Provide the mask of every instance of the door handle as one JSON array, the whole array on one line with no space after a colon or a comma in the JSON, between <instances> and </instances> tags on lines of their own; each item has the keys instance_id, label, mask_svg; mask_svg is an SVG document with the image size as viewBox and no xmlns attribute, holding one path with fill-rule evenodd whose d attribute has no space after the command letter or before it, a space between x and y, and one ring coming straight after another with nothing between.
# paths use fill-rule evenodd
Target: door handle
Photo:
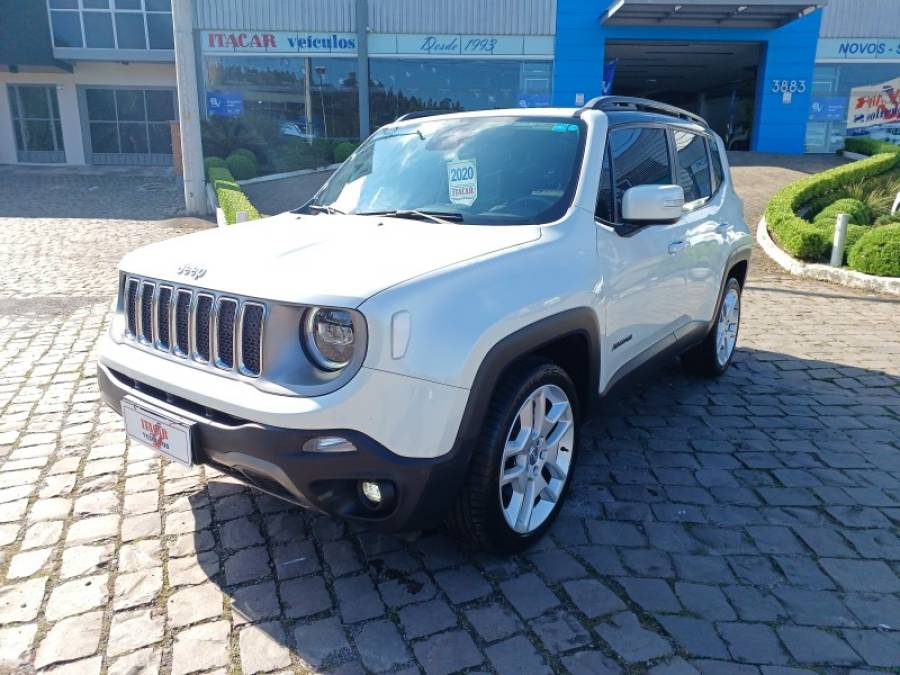
<instances>
[{"instance_id":1,"label":"door handle","mask_svg":"<svg viewBox=\"0 0 900 675\"><path fill-rule=\"evenodd\" d=\"M730 225L726 222L725 222L718 224L715 229L717 233L722 234L726 233L730 228Z\"/></svg>"},{"instance_id":2,"label":"door handle","mask_svg":"<svg viewBox=\"0 0 900 675\"><path fill-rule=\"evenodd\" d=\"M685 248L689 245L688 242L681 240L670 243L668 246L668 254L675 254L679 251Z\"/></svg>"}]
</instances>

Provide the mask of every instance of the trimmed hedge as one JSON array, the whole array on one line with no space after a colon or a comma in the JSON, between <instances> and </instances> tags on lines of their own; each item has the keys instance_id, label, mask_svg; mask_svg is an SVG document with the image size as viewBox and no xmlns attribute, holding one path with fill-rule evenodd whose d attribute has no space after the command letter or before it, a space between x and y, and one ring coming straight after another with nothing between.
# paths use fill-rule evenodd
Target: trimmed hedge
<instances>
[{"instance_id":1,"label":"trimmed hedge","mask_svg":"<svg viewBox=\"0 0 900 675\"><path fill-rule=\"evenodd\" d=\"M814 223L834 226L838 214L845 213L849 215L849 222L859 225L867 225L872 222L873 216L871 209L865 204L859 200L851 198L843 198L833 202L817 214L814 219Z\"/></svg>"},{"instance_id":2,"label":"trimmed hedge","mask_svg":"<svg viewBox=\"0 0 900 675\"><path fill-rule=\"evenodd\" d=\"M237 155L242 155L247 157L254 162L253 163L258 165L258 158L254 152L246 148L239 148L230 154Z\"/></svg>"},{"instance_id":3,"label":"trimmed hedge","mask_svg":"<svg viewBox=\"0 0 900 675\"><path fill-rule=\"evenodd\" d=\"M223 158L216 156L210 156L205 158L204 162L205 170L208 177L211 168L226 168L227 164Z\"/></svg>"},{"instance_id":4,"label":"trimmed hedge","mask_svg":"<svg viewBox=\"0 0 900 675\"><path fill-rule=\"evenodd\" d=\"M840 166L805 178L788 185L777 193L770 202L765 211L767 225L775 240L787 253L802 260L817 262L826 260L830 254L834 225L833 221L826 225L824 221L812 223L798 216L797 212L801 207L849 182L880 174L900 166L900 153L883 153L867 159ZM852 226L848 230L848 241L856 241L862 233Z\"/></svg>"},{"instance_id":5,"label":"trimmed hedge","mask_svg":"<svg viewBox=\"0 0 900 675\"><path fill-rule=\"evenodd\" d=\"M243 192L227 168L214 167L209 170L209 179L213 186L220 207L223 211L227 222L231 224L237 223L237 212L246 211L248 220L260 219L260 214Z\"/></svg>"},{"instance_id":6,"label":"trimmed hedge","mask_svg":"<svg viewBox=\"0 0 900 675\"><path fill-rule=\"evenodd\" d=\"M844 149L848 151L871 156L882 153L900 153L900 145L896 145L885 141L881 141L866 137L849 137L845 139Z\"/></svg>"},{"instance_id":7,"label":"trimmed hedge","mask_svg":"<svg viewBox=\"0 0 900 675\"><path fill-rule=\"evenodd\" d=\"M869 274L888 277L900 277L900 222L871 229L862 236L850 250L848 257L849 264L852 269Z\"/></svg>"},{"instance_id":8,"label":"trimmed hedge","mask_svg":"<svg viewBox=\"0 0 900 675\"><path fill-rule=\"evenodd\" d=\"M258 169L255 161L244 154L239 154L236 152L229 155L226 159L227 167L236 180L244 180L256 177L258 174Z\"/></svg>"},{"instance_id":9,"label":"trimmed hedge","mask_svg":"<svg viewBox=\"0 0 900 675\"><path fill-rule=\"evenodd\" d=\"M334 150L334 161L337 163L342 163L354 152L358 144L349 141L345 141L338 144L337 145Z\"/></svg>"}]
</instances>

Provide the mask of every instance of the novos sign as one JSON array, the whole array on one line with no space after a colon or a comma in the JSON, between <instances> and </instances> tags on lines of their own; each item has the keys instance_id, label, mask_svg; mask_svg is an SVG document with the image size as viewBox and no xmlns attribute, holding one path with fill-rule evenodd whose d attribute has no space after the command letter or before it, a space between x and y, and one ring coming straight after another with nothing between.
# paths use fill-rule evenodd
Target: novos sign
<instances>
[{"instance_id":1,"label":"novos sign","mask_svg":"<svg viewBox=\"0 0 900 675\"><path fill-rule=\"evenodd\" d=\"M357 36L352 33L303 33L283 31L265 32L204 31L201 36L202 52L207 53L254 53L278 55L297 54L313 55L320 54L355 54L357 49Z\"/></svg>"}]
</instances>

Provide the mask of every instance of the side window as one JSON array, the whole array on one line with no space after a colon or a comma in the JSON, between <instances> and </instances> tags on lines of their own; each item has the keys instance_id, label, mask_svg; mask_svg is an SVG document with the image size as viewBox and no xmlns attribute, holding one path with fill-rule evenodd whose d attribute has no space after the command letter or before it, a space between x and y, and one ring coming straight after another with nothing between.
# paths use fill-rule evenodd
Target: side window
<instances>
[{"instance_id":1,"label":"side window","mask_svg":"<svg viewBox=\"0 0 900 675\"><path fill-rule=\"evenodd\" d=\"M676 158L678 178L678 184L684 189L685 204L710 197L712 193L710 170L705 138L700 135L678 130L673 131L676 153Z\"/></svg>"},{"instance_id":2,"label":"side window","mask_svg":"<svg viewBox=\"0 0 900 675\"><path fill-rule=\"evenodd\" d=\"M596 207L594 216L598 219L608 223L614 222L615 217L613 199L613 193L612 176L609 145L607 144L604 154Z\"/></svg>"},{"instance_id":3,"label":"side window","mask_svg":"<svg viewBox=\"0 0 900 675\"><path fill-rule=\"evenodd\" d=\"M724 170L717 141L714 137L709 143L709 146L712 159L712 165L714 181L713 191L715 192L724 182Z\"/></svg>"},{"instance_id":4,"label":"side window","mask_svg":"<svg viewBox=\"0 0 900 675\"><path fill-rule=\"evenodd\" d=\"M624 192L634 186L650 184L660 184L665 185L673 183L668 151L667 134L666 129L654 127L631 127L622 129L615 129L610 132L609 143L611 150L611 159L615 177L614 194L616 207L615 212L621 214L621 203Z\"/></svg>"}]
</instances>

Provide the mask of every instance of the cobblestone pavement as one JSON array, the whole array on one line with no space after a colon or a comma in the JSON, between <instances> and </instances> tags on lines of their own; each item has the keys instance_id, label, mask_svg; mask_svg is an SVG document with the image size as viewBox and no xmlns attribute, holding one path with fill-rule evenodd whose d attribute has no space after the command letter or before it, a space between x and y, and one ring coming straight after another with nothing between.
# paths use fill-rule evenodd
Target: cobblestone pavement
<instances>
[{"instance_id":1,"label":"cobblestone pavement","mask_svg":"<svg viewBox=\"0 0 900 675\"><path fill-rule=\"evenodd\" d=\"M565 512L538 547L520 556L501 558L460 551L441 530L401 539L361 532L254 492L206 468L185 469L125 440L120 420L99 402L93 352L106 318L116 259L127 248L201 226L145 219L176 212L178 193L164 181L147 194L134 192L141 180L0 173L0 641L0 671L88 675L195 672L424 672L429 675L467 669L499 673L691 673L754 674L898 672L900 653L900 308L895 301L841 288L752 272L745 297L745 319L735 366L715 383L686 376L675 366L591 420L580 445L580 466ZM735 172L749 193L800 174L759 167ZM66 209L95 183L96 215L63 218ZM44 191L66 192L54 203Z\"/></svg>"}]
</instances>

